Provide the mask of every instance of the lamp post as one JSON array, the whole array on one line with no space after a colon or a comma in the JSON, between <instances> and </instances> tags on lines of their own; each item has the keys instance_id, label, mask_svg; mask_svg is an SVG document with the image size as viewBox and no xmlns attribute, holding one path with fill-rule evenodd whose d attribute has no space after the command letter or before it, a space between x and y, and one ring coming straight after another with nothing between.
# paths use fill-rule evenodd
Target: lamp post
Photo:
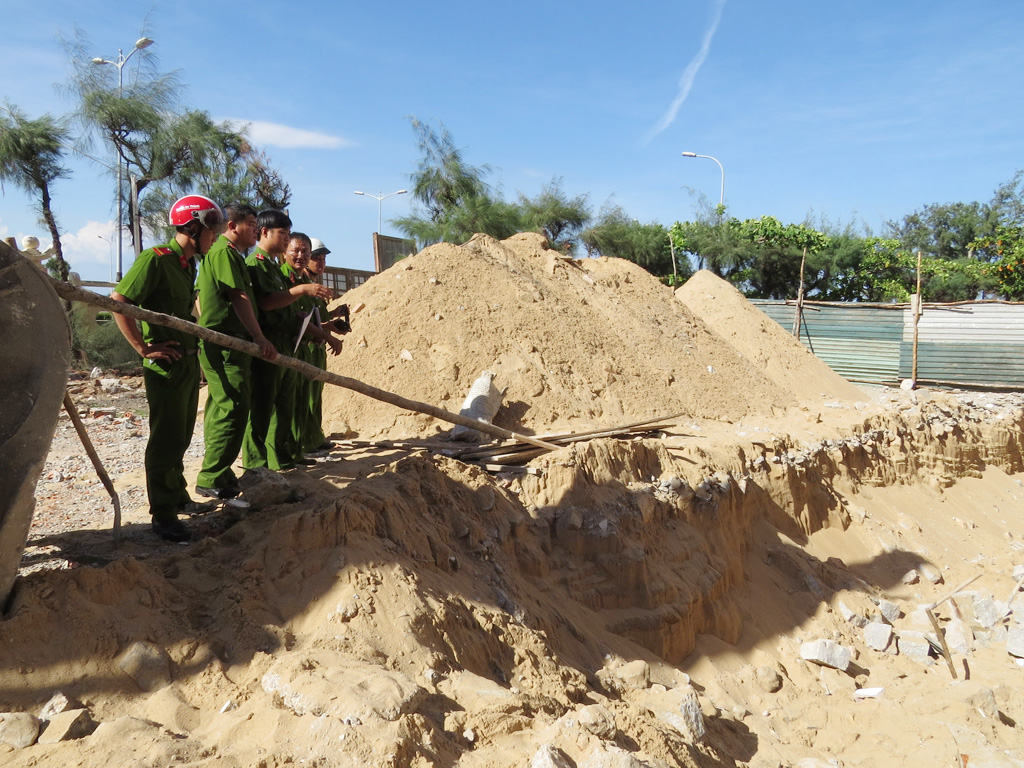
<instances>
[{"instance_id":1,"label":"lamp post","mask_svg":"<svg viewBox=\"0 0 1024 768\"><path fill-rule=\"evenodd\" d=\"M113 282L113 263L112 244L109 239L101 235L97 235L97 238L102 240L108 244L108 266L109 264L108 276L111 282Z\"/></svg>"},{"instance_id":2,"label":"lamp post","mask_svg":"<svg viewBox=\"0 0 1024 768\"><path fill-rule=\"evenodd\" d=\"M724 169L720 161L712 156L699 154L685 151L681 153L683 157L700 158L705 158L713 160L719 166L721 173L720 207L724 207L724 190L725 178Z\"/></svg>"},{"instance_id":3,"label":"lamp post","mask_svg":"<svg viewBox=\"0 0 1024 768\"><path fill-rule=\"evenodd\" d=\"M366 196L370 197L378 201L378 226L377 235L381 234L381 206L382 200L394 195L406 194L408 190L400 190L384 195L379 191L378 195L367 193L360 191L355 191L354 195Z\"/></svg>"},{"instance_id":4,"label":"lamp post","mask_svg":"<svg viewBox=\"0 0 1024 768\"><path fill-rule=\"evenodd\" d=\"M100 57L93 58L92 63L100 65L107 64L117 67L118 71L118 98L122 99L123 85L123 67L135 52L148 47L155 42L151 39L142 37L136 41L133 48L126 57L121 49L118 50L118 56L116 61L107 60ZM121 159L118 155L117 162L117 270L116 276L118 283L122 277L122 255L123 251L122 242L123 199L122 192L123 179Z\"/></svg>"}]
</instances>

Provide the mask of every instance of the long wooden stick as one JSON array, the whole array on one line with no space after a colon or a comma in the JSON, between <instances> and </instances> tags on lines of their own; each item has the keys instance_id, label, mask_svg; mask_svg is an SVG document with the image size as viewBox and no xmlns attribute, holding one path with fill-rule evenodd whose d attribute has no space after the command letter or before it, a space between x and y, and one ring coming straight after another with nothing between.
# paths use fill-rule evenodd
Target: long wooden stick
<instances>
[{"instance_id":1,"label":"long wooden stick","mask_svg":"<svg viewBox=\"0 0 1024 768\"><path fill-rule=\"evenodd\" d=\"M308 378L348 389L406 410L422 413L443 421L463 426L506 439L512 439L549 450L556 450L558 446L548 442L500 428L492 424L468 418L425 403L412 400L372 386L358 380L332 373L285 355L278 355L273 362L281 366L295 370ZM71 284L51 279L51 284L60 296L66 299L101 307L134 319L169 327L197 337L205 341L261 358L260 350L257 344L214 331L170 315L150 311L79 288Z\"/></svg>"},{"instance_id":2,"label":"long wooden stick","mask_svg":"<svg viewBox=\"0 0 1024 768\"><path fill-rule=\"evenodd\" d=\"M69 393L65 391L63 403L65 409L68 414L100 480L108 492L112 499L114 510L113 535L115 543L120 539L121 510L119 497L94 447Z\"/></svg>"}]
</instances>

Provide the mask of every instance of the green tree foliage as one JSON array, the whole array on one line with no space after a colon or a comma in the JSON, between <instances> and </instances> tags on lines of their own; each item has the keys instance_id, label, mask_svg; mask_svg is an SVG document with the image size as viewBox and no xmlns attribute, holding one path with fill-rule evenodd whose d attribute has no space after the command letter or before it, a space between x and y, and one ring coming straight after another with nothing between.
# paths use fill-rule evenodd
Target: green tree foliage
<instances>
[{"instance_id":1,"label":"green tree foliage","mask_svg":"<svg viewBox=\"0 0 1024 768\"><path fill-rule=\"evenodd\" d=\"M77 30L74 40L64 41L72 71L66 89L78 104L75 115L85 130L82 140L87 146L92 138L98 138L112 149L115 157L127 171L123 199L130 200L128 178L135 176L142 218L151 231L163 231L168 203L184 192L199 192L225 203L242 199L255 205L287 203L291 193L278 174L270 168L264 156L254 151L242 135L226 123L215 123L206 112L181 108L180 99L183 89L175 73L160 73L150 49L139 49L129 65L122 67L123 87L119 87L117 67L94 64L91 45L82 32ZM127 224L131 228L132 206L125 205ZM216 189L198 186L204 183Z\"/></svg>"},{"instance_id":2,"label":"green tree foliage","mask_svg":"<svg viewBox=\"0 0 1024 768\"><path fill-rule=\"evenodd\" d=\"M464 243L478 232L503 240L521 231L537 231L545 235L553 246L569 253L575 248L579 233L590 217L586 196L567 198L558 179L545 186L537 197L531 198L521 194L516 202L506 201L482 179L490 171L489 166L469 166L448 130L443 125L436 129L412 117L411 122L421 154L416 171L410 175L414 207L413 213L392 222L407 235L416 239L421 247L439 242Z\"/></svg>"},{"instance_id":3,"label":"green tree foliage","mask_svg":"<svg viewBox=\"0 0 1024 768\"><path fill-rule=\"evenodd\" d=\"M889 239L898 239L904 249L941 259L950 260L975 257L988 258L988 253L976 254L970 246L972 242L995 234L1000 214L991 204L970 203L930 204L898 221L886 222L886 232Z\"/></svg>"},{"instance_id":4,"label":"green tree foliage","mask_svg":"<svg viewBox=\"0 0 1024 768\"><path fill-rule=\"evenodd\" d=\"M574 253L581 232L591 218L590 208L587 196L583 195L569 199L562 189L562 179L555 179L550 183L544 186L540 194L532 199L520 193L518 206L521 213L521 224L523 229L542 232L552 246L566 253Z\"/></svg>"},{"instance_id":5,"label":"green tree foliage","mask_svg":"<svg viewBox=\"0 0 1024 768\"><path fill-rule=\"evenodd\" d=\"M673 271L672 251L668 231L664 226L655 222L644 224L631 217L619 206L610 206L601 211L595 224L581 232L581 239L589 256L604 256L621 258L634 262L656 276L671 276L674 271L686 279L693 273L688 262L678 263Z\"/></svg>"},{"instance_id":6,"label":"green tree foliage","mask_svg":"<svg viewBox=\"0 0 1024 768\"><path fill-rule=\"evenodd\" d=\"M55 249L55 265L61 280L68 281L69 267L64 258L56 219L52 209L52 186L55 181L68 175L64 165L64 149L71 138L66 123L47 114L32 120L15 106L7 104L0 113L0 181L11 183L32 195L38 195L41 221L49 230Z\"/></svg>"}]
</instances>

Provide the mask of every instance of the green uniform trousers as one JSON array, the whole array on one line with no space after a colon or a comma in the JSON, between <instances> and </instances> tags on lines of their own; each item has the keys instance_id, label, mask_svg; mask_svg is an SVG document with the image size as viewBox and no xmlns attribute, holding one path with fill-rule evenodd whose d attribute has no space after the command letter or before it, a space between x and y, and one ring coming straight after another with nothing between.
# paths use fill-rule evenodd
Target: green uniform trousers
<instances>
[{"instance_id":1,"label":"green uniform trousers","mask_svg":"<svg viewBox=\"0 0 1024 768\"><path fill-rule=\"evenodd\" d=\"M294 380L285 378L285 373L291 371L275 364L254 357L252 367L252 400L242 448L243 466L247 469L264 467L277 471L295 467L298 450L293 444L291 429L296 393ZM291 354L285 340L274 339L275 346L280 354Z\"/></svg>"},{"instance_id":2,"label":"green uniform trousers","mask_svg":"<svg viewBox=\"0 0 1024 768\"><path fill-rule=\"evenodd\" d=\"M294 375L296 396L292 425L292 440L300 455L316 450L324 441L318 418L314 424L313 410L314 400L314 388L318 386L322 387L322 382L316 382L295 371L288 371L288 375ZM319 352L322 348L312 343L304 343L297 349L296 358L314 366L318 366Z\"/></svg>"},{"instance_id":3,"label":"green uniform trousers","mask_svg":"<svg viewBox=\"0 0 1024 768\"><path fill-rule=\"evenodd\" d=\"M324 382L308 380L308 397L307 401L304 451L309 452L317 450L327 440L322 428L322 397ZM309 363L325 371L327 364L327 345L313 345Z\"/></svg>"},{"instance_id":4,"label":"green uniform trousers","mask_svg":"<svg viewBox=\"0 0 1024 768\"><path fill-rule=\"evenodd\" d=\"M250 364L253 359L247 354L205 342L200 342L200 362L208 384L208 396L204 417L205 454L202 469L197 478L197 485L210 488L225 488L234 484L236 479L231 466L239 454L245 433L251 396Z\"/></svg>"},{"instance_id":5,"label":"green uniform trousers","mask_svg":"<svg viewBox=\"0 0 1024 768\"><path fill-rule=\"evenodd\" d=\"M166 365L166 376L147 367L143 369L144 384L150 412L150 432L145 455L145 466L150 512L154 519L166 520L175 517L191 500L184 475L183 457L191 441L197 413L199 389L199 364L195 354L184 356L177 361Z\"/></svg>"}]
</instances>

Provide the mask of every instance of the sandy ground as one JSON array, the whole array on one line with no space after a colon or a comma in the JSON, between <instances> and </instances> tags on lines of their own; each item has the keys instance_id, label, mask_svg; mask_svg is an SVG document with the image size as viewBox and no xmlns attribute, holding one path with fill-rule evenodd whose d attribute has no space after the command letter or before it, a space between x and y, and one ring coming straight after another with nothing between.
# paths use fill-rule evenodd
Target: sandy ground
<instances>
[{"instance_id":1,"label":"sandy ground","mask_svg":"<svg viewBox=\"0 0 1024 768\"><path fill-rule=\"evenodd\" d=\"M549 420L578 429L686 412L656 437L588 440L531 461L533 474L494 474L419 447L374 447L370 438L423 438L438 434L436 424L333 396L328 415L353 442L307 468L260 481L249 513L220 509L187 522L199 539L186 547L160 543L148 530L140 463L146 422L138 394L82 382L75 399L115 411L85 419L125 504L121 541L110 538L111 510L63 419L37 492L37 513L23 570L0 634L0 761L5 765L388 766L1016 766L1024 764L1023 705L1017 599L1024 554L1019 522L1024 494L1024 398L1007 394L858 389L836 377L741 299L705 274L677 295L615 260L565 264L524 237L422 254L361 287L354 336L332 368L350 375L365 363L367 381L428 402L456 403L487 360L506 355L498 373L508 402L538 405L505 414L506 426L544 432ZM435 334L434 362L463 354L442 398L434 376L414 367L424 348L372 321L383 295L412 316L453 313L472 282L505 342L471 324ZM573 332L550 334L550 347L531 341L544 360L523 353L543 322L516 305L517 321L502 314L500 296L534 294ZM604 337L605 307L623 314L643 296L639 316L620 320L627 338ZM801 658L807 643L838 646L837 668ZM601 396L571 388L572 370L590 387L610 360ZM194 476L202 450L198 430L187 469ZM74 701L41 712L58 691ZM596 314L567 317L583 298ZM951 667L926 637L949 647ZM46 715L40 741L25 736ZM939 633L921 608L933 604Z\"/></svg>"}]
</instances>

